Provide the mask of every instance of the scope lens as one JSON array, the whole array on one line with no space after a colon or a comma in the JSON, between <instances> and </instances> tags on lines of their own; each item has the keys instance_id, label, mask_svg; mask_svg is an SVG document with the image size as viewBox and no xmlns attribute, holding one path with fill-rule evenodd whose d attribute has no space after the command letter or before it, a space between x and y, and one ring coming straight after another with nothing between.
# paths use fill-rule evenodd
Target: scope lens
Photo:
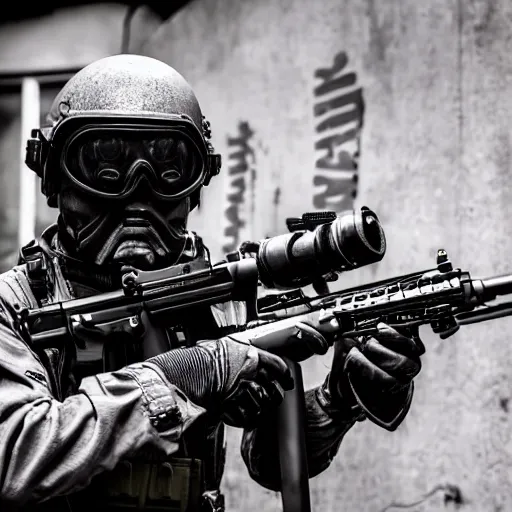
<instances>
[{"instance_id":1,"label":"scope lens","mask_svg":"<svg viewBox=\"0 0 512 512\"><path fill-rule=\"evenodd\" d=\"M377 219L371 214L363 215L363 232L366 240L371 248L378 252L381 250L382 236L382 229Z\"/></svg>"},{"instance_id":2,"label":"scope lens","mask_svg":"<svg viewBox=\"0 0 512 512\"><path fill-rule=\"evenodd\" d=\"M386 248L385 235L377 216L365 206L358 211L344 212L334 220L318 226L312 231L296 232L267 239L261 243L257 258L259 265L260 279L265 286L273 288L289 288L306 286L324 275L334 272L342 272L380 261L384 256Z\"/></svg>"}]
</instances>

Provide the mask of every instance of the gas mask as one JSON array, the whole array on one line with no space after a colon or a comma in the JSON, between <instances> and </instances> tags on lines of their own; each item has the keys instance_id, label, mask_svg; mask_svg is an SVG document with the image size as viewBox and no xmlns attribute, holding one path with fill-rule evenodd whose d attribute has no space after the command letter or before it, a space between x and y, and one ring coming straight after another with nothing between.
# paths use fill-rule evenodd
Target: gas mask
<instances>
[{"instance_id":1,"label":"gas mask","mask_svg":"<svg viewBox=\"0 0 512 512\"><path fill-rule=\"evenodd\" d=\"M62 148L60 162L61 176L58 197L59 217L58 221L60 242L67 254L84 262L98 265L133 266L142 270L162 268L176 263L184 252L188 238L187 221L191 206L190 193L197 189L202 177L203 163L201 152L193 137L183 131L166 127L144 126L96 127L86 127L69 137Z\"/></svg>"}]
</instances>

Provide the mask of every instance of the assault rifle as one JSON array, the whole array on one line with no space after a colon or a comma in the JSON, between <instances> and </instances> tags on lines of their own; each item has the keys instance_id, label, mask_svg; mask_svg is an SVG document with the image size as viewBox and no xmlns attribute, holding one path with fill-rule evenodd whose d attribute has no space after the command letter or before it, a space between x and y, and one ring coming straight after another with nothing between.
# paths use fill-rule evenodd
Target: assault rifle
<instances>
[{"instance_id":1,"label":"assault rifle","mask_svg":"<svg viewBox=\"0 0 512 512\"><path fill-rule=\"evenodd\" d=\"M244 250L229 256L230 261L213 266L207 258L155 271L130 270L124 273L121 290L20 311L19 320L25 337L36 348L50 347L73 340L79 345L84 343L75 335L81 327L103 334L105 340L142 339L142 357L147 358L169 349L165 339L145 339L141 314L146 313L155 325L173 326L184 312L229 301L247 302L247 337L257 346L282 356L290 366L295 380L295 389L287 393L279 412L279 437L283 510L287 512L310 512L308 475L303 426L305 414L302 374L298 363L314 355L300 341L284 343L280 336L260 338L261 334L278 331L301 320L311 323L323 331L336 328L347 338L375 334L379 321L395 327L428 324L443 338L450 336L462 325L512 315L512 302L495 305L488 304L500 296L512 293L512 274L474 280L466 270L454 269L445 251L438 251L436 267L338 292L329 293L327 284L341 272L380 261L386 250L384 233L376 214L364 206L359 212L348 212L339 216L331 212L306 215L287 223L291 233L246 245ZM259 284L284 291L258 299L257 290ZM323 293L307 297L302 288L310 284Z\"/></svg>"},{"instance_id":2,"label":"assault rifle","mask_svg":"<svg viewBox=\"0 0 512 512\"><path fill-rule=\"evenodd\" d=\"M348 211L338 216L333 212L321 212L303 215L303 219L291 219L289 225L291 233L266 239L259 243L255 257L247 257L249 250L228 255L228 261L212 266L208 253L189 262L154 271L143 271L128 267L122 278L122 288L114 291L52 304L20 312L20 325L27 338L33 346L40 348L53 347L74 338L80 349L85 347L75 334L81 328L92 329L106 340L112 335L119 339L119 333L129 339L139 339L143 327L140 316L144 311L153 324L166 327L180 323L182 314L201 307L232 301L244 301L247 306L247 322L258 320L258 285L279 289L296 289L311 284L318 284L325 279L334 280L339 273L382 260L386 250L385 236L376 214L366 207L357 212ZM145 346L145 354L148 357L168 347Z\"/></svg>"}]
</instances>

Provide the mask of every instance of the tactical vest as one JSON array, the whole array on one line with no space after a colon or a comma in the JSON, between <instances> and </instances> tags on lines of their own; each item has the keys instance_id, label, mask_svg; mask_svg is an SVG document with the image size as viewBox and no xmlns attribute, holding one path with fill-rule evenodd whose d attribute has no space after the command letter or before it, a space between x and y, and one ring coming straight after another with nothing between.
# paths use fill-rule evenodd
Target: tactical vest
<instances>
[{"instance_id":1,"label":"tactical vest","mask_svg":"<svg viewBox=\"0 0 512 512\"><path fill-rule=\"evenodd\" d=\"M135 459L121 461L113 471L98 475L86 489L65 498L58 498L40 506L36 510L82 512L100 510L122 512L135 510L177 512L224 512L224 497L219 489L225 462L224 424L210 424L207 418L201 417L184 434L179 451L167 460L152 454L141 454ZM46 241L33 241L20 250L19 264L26 265L27 280L39 305L45 305L62 299L68 290L71 299L72 290L63 275L56 258L48 254ZM71 355L55 349L45 349L43 361L53 379L57 398L62 400L76 389L82 377L105 371L99 365L99 361L90 356L82 360L74 347ZM219 337L232 332L235 328L219 323L218 316L222 308L206 309L200 323L190 318L190 328L187 334L196 340ZM239 310L238 306L230 310Z\"/></svg>"}]
</instances>

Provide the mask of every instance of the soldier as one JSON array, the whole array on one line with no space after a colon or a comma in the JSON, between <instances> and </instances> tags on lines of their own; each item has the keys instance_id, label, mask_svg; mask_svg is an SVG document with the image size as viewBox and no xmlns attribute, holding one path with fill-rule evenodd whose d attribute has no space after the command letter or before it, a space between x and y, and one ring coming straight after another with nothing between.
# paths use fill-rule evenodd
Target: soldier
<instances>
[{"instance_id":1,"label":"soldier","mask_svg":"<svg viewBox=\"0 0 512 512\"><path fill-rule=\"evenodd\" d=\"M58 94L44 125L28 145L27 164L39 175L49 205L59 209L58 222L21 250L19 265L0 276L0 501L2 510L134 510L223 511L220 487L225 457L224 422L244 429L242 455L252 478L269 489L280 489L275 431L268 419L293 383L287 365L278 357L237 339L237 333L217 325L209 308L193 319L184 315L181 334L168 326L169 350L143 361L130 356L129 343L111 359L94 351L100 343L92 333L83 333L88 349L78 354L74 343L38 350L23 336L18 320L18 310L119 289L122 266L155 270L206 256L200 237L186 228L189 212L199 204L200 191L221 168L210 141L210 130L190 85L174 69L157 60L142 56L119 55L99 60L77 73ZM413 390L412 378L419 372L423 347L417 335L403 335L383 324L379 335L365 343L364 349L351 340L336 344L332 368L323 386L307 391L307 437L310 477L319 473L329 466L346 432L363 416L353 394L361 395L373 421L393 431L408 412ZM285 336L299 336L323 347L325 336L307 324L297 324ZM146 318L146 337L155 332ZM353 389L348 385L347 372L353 377Z\"/></svg>"}]
</instances>

